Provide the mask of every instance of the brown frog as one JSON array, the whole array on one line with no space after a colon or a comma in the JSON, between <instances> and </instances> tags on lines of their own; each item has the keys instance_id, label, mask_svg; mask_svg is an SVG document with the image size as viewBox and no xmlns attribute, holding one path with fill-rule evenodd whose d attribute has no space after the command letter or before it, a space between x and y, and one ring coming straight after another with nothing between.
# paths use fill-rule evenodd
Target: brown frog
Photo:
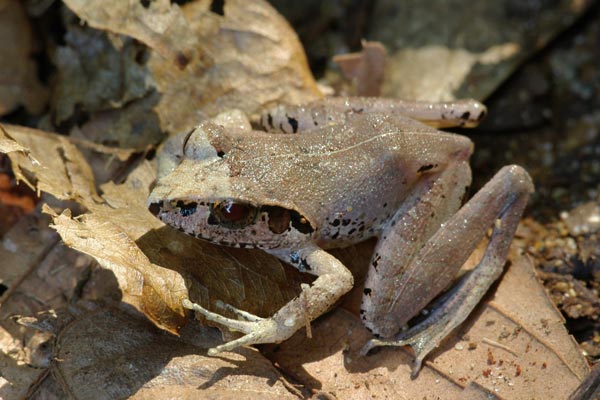
<instances>
[{"instance_id":1,"label":"brown frog","mask_svg":"<svg viewBox=\"0 0 600 400\"><path fill-rule=\"evenodd\" d=\"M283 341L332 306L353 284L353 277L346 267L325 249L348 246L375 236L378 240L367 277L360 314L365 325L379 338L369 341L363 351L379 345L411 345L417 354L413 374L417 373L425 356L453 329L463 322L504 268L509 246L533 185L527 171L514 165L502 168L479 192L461 207L471 181L471 172L468 161L474 146L465 136L439 131L430 126L475 126L485 113L485 107L474 100L445 103L404 102L388 99L334 98L296 107L280 107L264 114L262 120L266 129L290 134L250 131L247 124L239 123L233 128L207 121L185 136L173 139L164 152L160 177L148 200L149 209L164 222L197 237L226 246L259 248L318 278L271 318L260 318L238 310L241 320L228 319L185 300L184 305L207 318L246 335L210 350L209 355L244 345ZM398 335L402 327L455 279L459 269L491 228L491 235L484 255L478 266L451 289L442 305L433 311L425 321Z\"/></svg>"}]
</instances>

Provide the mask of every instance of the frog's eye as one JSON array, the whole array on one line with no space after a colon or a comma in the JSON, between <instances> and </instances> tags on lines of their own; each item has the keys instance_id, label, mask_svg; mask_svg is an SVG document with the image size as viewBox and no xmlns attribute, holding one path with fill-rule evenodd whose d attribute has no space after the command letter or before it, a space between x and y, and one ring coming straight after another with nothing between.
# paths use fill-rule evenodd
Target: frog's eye
<instances>
[{"instance_id":1,"label":"frog's eye","mask_svg":"<svg viewBox=\"0 0 600 400\"><path fill-rule=\"evenodd\" d=\"M230 201L223 201L212 205L211 210L211 214L208 222L214 224L218 224L233 228L241 228L254 222L257 214L257 208L249 204L243 203L237 203Z\"/></svg>"}]
</instances>

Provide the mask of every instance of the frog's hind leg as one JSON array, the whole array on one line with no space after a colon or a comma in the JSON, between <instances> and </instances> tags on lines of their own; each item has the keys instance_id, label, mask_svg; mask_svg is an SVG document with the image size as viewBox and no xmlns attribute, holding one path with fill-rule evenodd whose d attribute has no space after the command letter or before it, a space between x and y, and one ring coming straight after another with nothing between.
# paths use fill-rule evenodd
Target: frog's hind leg
<instances>
[{"instance_id":1,"label":"frog's hind leg","mask_svg":"<svg viewBox=\"0 0 600 400\"><path fill-rule=\"evenodd\" d=\"M397 240L380 240L373 262L382 254L400 257L395 248L409 248L411 252L409 261L402 260L394 270L394 277L387 277L388 288L382 288L389 297L375 304L369 302L371 296L366 296L363 305L365 322L368 327L381 329L374 329L378 335L386 338L394 334L390 331L403 325L417 312L423 308L453 280L462 265L485 236L488 229L492 228L492 234L484 254L476 268L468 274L448 294L445 302L424 321L390 341L372 340L364 348L365 353L374 347L384 345L404 346L410 344L416 354L413 376L417 374L426 355L438 346L451 331L465 320L494 281L501 275L507 256L510 244L529 195L534 189L529 175L519 166L509 166L502 169L468 202L445 222L430 236L424 231L425 240L414 240L411 236L413 228L407 225L392 227L381 237L391 236ZM447 187L446 197L453 201L452 180L461 175L451 171L444 172L435 184ZM416 208L421 208L421 213L436 210L428 203L426 193L424 202L420 202ZM366 287L371 288L372 280L380 280L379 273L375 273L367 279ZM417 246L405 243L407 238L416 242ZM374 317L367 317L372 310ZM390 318L396 318L392 324Z\"/></svg>"}]
</instances>

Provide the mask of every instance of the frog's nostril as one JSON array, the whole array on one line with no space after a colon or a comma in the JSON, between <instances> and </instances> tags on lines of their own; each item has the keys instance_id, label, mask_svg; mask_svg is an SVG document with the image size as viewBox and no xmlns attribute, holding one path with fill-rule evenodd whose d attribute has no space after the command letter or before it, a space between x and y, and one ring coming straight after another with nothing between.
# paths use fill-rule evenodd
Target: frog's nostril
<instances>
[{"instance_id":1,"label":"frog's nostril","mask_svg":"<svg viewBox=\"0 0 600 400\"><path fill-rule=\"evenodd\" d=\"M162 201L158 201L160 202L151 203L148 208L151 213L156 216L157 216L160 211L163 207L163 203Z\"/></svg>"}]
</instances>

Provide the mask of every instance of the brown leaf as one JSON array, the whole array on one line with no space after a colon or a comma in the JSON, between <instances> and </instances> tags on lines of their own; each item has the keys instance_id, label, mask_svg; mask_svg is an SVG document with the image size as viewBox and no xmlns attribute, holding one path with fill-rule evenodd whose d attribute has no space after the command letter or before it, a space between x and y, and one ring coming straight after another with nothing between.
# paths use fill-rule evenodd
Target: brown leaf
<instances>
[{"instance_id":1,"label":"brown leaf","mask_svg":"<svg viewBox=\"0 0 600 400\"><path fill-rule=\"evenodd\" d=\"M52 308L66 307L70 301L77 297L80 285L88 278L90 261L87 257L65 246L59 245L59 236L48 226L50 218L40 213L39 209L25 216L4 235L0 247L0 282L6 290L0 298L0 369L4 378L8 380L0 383L0 398L24 398L29 387L43 374L44 360L39 356L48 350L48 338L17 325L10 317L14 315L29 315Z\"/></svg>"},{"instance_id":2,"label":"brown leaf","mask_svg":"<svg viewBox=\"0 0 600 400\"><path fill-rule=\"evenodd\" d=\"M95 28L125 35L135 38L156 51L159 56L183 69L191 61L195 59L201 60L205 51L203 42L199 36L192 31L186 22L180 8L166 0L151 1L145 5L135 0L97 2L93 5L84 0L68 0L64 2L82 19Z\"/></svg>"},{"instance_id":3,"label":"brown leaf","mask_svg":"<svg viewBox=\"0 0 600 400\"><path fill-rule=\"evenodd\" d=\"M95 191L93 174L88 164L74 144L65 137L29 128L11 125L2 125L0 131L0 151L6 151L12 163L14 173L17 180L22 180L39 193L44 192L49 193L59 199L70 200L78 197L91 199L98 198ZM4 135L4 141L11 145L2 148L2 135Z\"/></svg>"},{"instance_id":4,"label":"brown leaf","mask_svg":"<svg viewBox=\"0 0 600 400\"><path fill-rule=\"evenodd\" d=\"M576 344L566 332L561 317L549 300L534 274L532 265L527 258L518 257L504 275L498 287L467 321L431 355L416 380L409 379L413 360L406 350L395 348L385 348L370 356L362 357L357 352L371 336L362 325L357 316L338 310L313 324L313 339L309 340L301 332L281 344L268 356L284 370L310 388L332 393L341 398L385 397L394 392L398 399L434 398L443 393L443 398L475 398L474 392L481 396L492 394L501 398L522 399L550 397L565 398L576 388L589 369Z\"/></svg>"},{"instance_id":5,"label":"brown leaf","mask_svg":"<svg viewBox=\"0 0 600 400\"><path fill-rule=\"evenodd\" d=\"M238 353L225 353L218 357L206 357L205 350L207 345L217 345L220 341L215 330L210 328L188 329L178 338L156 328L141 316L113 307L104 307L90 302L71 307L67 310L58 310L38 315L34 318L21 318L19 322L39 329L50 330L56 337L53 356L49 361L52 374L44 377L44 382L34 392L38 397L46 395L49 388L62 391L61 399L68 396L80 399L148 398L195 398L199 396L223 399L232 398L298 398L291 394L279 372L255 350L246 349Z\"/></svg>"}]
</instances>

